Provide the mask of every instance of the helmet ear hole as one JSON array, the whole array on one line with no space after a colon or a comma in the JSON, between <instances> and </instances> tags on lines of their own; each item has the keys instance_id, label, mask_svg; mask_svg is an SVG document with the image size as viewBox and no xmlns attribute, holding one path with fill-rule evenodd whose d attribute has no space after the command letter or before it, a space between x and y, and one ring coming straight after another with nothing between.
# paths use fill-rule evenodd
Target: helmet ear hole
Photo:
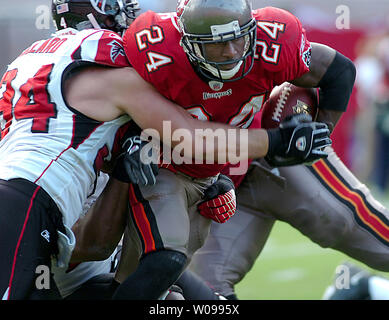
<instances>
[{"instance_id":1,"label":"helmet ear hole","mask_svg":"<svg viewBox=\"0 0 389 320\"><path fill-rule=\"evenodd\" d=\"M105 26L109 29L111 29L115 27L116 22L114 18L114 16L106 16L103 23L104 23L104 27Z\"/></svg>"}]
</instances>

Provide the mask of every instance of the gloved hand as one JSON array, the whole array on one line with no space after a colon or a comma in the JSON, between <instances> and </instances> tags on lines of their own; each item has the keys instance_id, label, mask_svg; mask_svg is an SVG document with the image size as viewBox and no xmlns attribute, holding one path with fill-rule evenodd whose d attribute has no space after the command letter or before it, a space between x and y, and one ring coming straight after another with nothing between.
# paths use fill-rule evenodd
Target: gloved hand
<instances>
[{"instance_id":1,"label":"gloved hand","mask_svg":"<svg viewBox=\"0 0 389 320\"><path fill-rule=\"evenodd\" d=\"M327 158L328 154L324 150L324 148L331 145L330 132L326 124L318 122L311 122L312 118L306 114L296 114L285 118L278 128L267 130L269 141L269 149L265 158L269 164L275 167L290 166L292 165L312 163L322 158Z\"/></svg>"},{"instance_id":2,"label":"gloved hand","mask_svg":"<svg viewBox=\"0 0 389 320\"><path fill-rule=\"evenodd\" d=\"M220 174L217 181L204 191L204 201L199 204L198 207L199 213L205 217L213 220L219 223L224 223L235 214L236 210L236 204L235 189L234 184L230 178L222 174Z\"/></svg>"},{"instance_id":3,"label":"gloved hand","mask_svg":"<svg viewBox=\"0 0 389 320\"><path fill-rule=\"evenodd\" d=\"M142 141L139 136L133 136L126 139L122 145L122 151L117 157L112 174L113 177L123 182L144 185L151 185L155 184L158 171L158 164L153 162L149 163L145 163L141 158L141 150L149 143L146 141ZM148 153L149 158L150 160L152 155Z\"/></svg>"}]
</instances>

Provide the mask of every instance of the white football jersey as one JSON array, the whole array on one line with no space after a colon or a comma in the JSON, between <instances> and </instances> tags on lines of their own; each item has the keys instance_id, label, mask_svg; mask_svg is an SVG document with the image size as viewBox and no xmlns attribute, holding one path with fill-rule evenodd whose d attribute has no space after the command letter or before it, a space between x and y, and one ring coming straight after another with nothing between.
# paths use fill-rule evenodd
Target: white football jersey
<instances>
[{"instance_id":1,"label":"white football jersey","mask_svg":"<svg viewBox=\"0 0 389 320\"><path fill-rule=\"evenodd\" d=\"M116 133L121 126L129 121L130 117L125 115L108 122L99 122L82 114L67 104L63 96L63 79L73 68L87 64L96 64L114 67L124 67L129 66L123 50L121 38L115 33L107 30L85 30L80 32L73 29L68 29L55 33L51 39L36 42L22 53L19 57L10 64L0 83L0 126L1 130L0 151L0 179L24 178L42 187L53 199L62 213L65 226L70 228L83 212L83 205L96 182L96 176L104 160L110 159Z\"/></svg>"},{"instance_id":2,"label":"white football jersey","mask_svg":"<svg viewBox=\"0 0 389 320\"><path fill-rule=\"evenodd\" d=\"M52 271L54 275L54 279L62 297L64 298L68 296L78 289L83 284L90 279L95 276L111 272L111 268L118 250L116 248L108 259L99 261L93 261L83 262L75 266L70 270L66 268L57 268L56 264L53 264ZM85 215L102 193L109 179L108 175L101 173L98 177L95 190L88 198L83 207L82 214Z\"/></svg>"},{"instance_id":3,"label":"white football jersey","mask_svg":"<svg viewBox=\"0 0 389 320\"><path fill-rule=\"evenodd\" d=\"M64 298L75 292L78 289L87 281L95 276L110 273L111 271L112 264L115 258L117 251L115 251L108 259L100 261L90 261L81 263L73 269L69 271L62 269L54 269L54 279L61 295Z\"/></svg>"}]
</instances>

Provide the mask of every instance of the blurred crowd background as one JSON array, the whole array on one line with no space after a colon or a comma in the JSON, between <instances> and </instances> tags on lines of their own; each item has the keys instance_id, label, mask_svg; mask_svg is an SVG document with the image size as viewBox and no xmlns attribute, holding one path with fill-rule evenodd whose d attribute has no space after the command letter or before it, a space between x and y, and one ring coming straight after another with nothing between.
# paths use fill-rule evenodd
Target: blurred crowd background
<instances>
[{"instance_id":1,"label":"blurred crowd background","mask_svg":"<svg viewBox=\"0 0 389 320\"><path fill-rule=\"evenodd\" d=\"M300 19L307 32L309 40L326 44L336 49L354 61L357 67L357 80L347 113L342 118L334 133L334 147L341 158L359 178L375 187L377 193L383 195L389 192L389 0L253 0L253 7L276 6L290 11ZM0 0L1 7L0 14L0 70L2 74L7 65L24 49L34 41L48 37L54 30L50 16L51 0ZM139 0L143 11L152 10L160 12L174 11L177 0Z\"/></svg>"}]
</instances>

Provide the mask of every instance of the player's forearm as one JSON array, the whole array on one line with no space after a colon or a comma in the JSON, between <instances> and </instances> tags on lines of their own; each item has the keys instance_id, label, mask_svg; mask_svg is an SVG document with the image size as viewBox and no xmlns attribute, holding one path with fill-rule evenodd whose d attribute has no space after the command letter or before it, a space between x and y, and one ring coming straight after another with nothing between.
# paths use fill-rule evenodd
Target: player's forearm
<instances>
[{"instance_id":1,"label":"player's forearm","mask_svg":"<svg viewBox=\"0 0 389 320\"><path fill-rule=\"evenodd\" d=\"M215 122L204 122L208 131L196 130L194 146L192 149L194 150L193 159L214 159L216 163L225 163L222 161L235 163L239 161L243 161L249 159L262 157L266 155L268 150L268 137L265 129L241 129ZM197 120L195 126L196 126L198 121Z\"/></svg>"},{"instance_id":2,"label":"player's forearm","mask_svg":"<svg viewBox=\"0 0 389 320\"><path fill-rule=\"evenodd\" d=\"M143 129L149 129L147 133L163 142L165 146L173 149L178 146L183 150L190 150L190 157L197 160L215 159L216 162L230 161L236 158L236 154L240 153L240 159L254 158L264 156L267 151L267 133L263 130L256 130L238 129L229 125L225 124L208 121L201 121L193 118L186 110L163 97L149 84L133 75L136 80L137 87L132 86L131 94L128 98L128 103L123 104L124 111L131 115L134 121ZM220 139L211 146L212 136L218 136L225 137L225 139Z\"/></svg>"},{"instance_id":3,"label":"player's forearm","mask_svg":"<svg viewBox=\"0 0 389 320\"><path fill-rule=\"evenodd\" d=\"M148 134L160 139L166 147L173 149L173 152L179 150L180 154L186 158L190 158L196 161L211 163L218 163L235 162L249 159L262 157L266 155L268 150L268 137L265 129L241 129L217 122L201 121L193 118L183 110L178 113L171 113L170 120L166 121L161 119L160 122L164 121L166 125L162 125L153 119L152 130L147 130ZM144 128L146 122L143 122ZM142 122L139 123L141 127Z\"/></svg>"},{"instance_id":4,"label":"player's forearm","mask_svg":"<svg viewBox=\"0 0 389 320\"><path fill-rule=\"evenodd\" d=\"M126 222L128 201L128 184L123 183L111 177L103 192L88 213L75 224L72 229L76 238L76 245L71 258L71 263L86 261L103 260L108 258L112 253L116 247L124 231Z\"/></svg>"},{"instance_id":5,"label":"player's forearm","mask_svg":"<svg viewBox=\"0 0 389 320\"><path fill-rule=\"evenodd\" d=\"M291 81L294 85L305 87L320 87L319 113L316 120L327 123L332 131L339 120L343 112L345 112L350 98L355 80L356 70L352 61L338 52L331 48L322 44L312 43L312 57L310 67L310 71L298 79Z\"/></svg>"},{"instance_id":6,"label":"player's forearm","mask_svg":"<svg viewBox=\"0 0 389 320\"><path fill-rule=\"evenodd\" d=\"M267 154L267 133L263 130L256 130L238 129L229 125L210 121L201 121L192 117L185 109L162 96L153 86L146 82L133 70L123 70L120 84L121 88L116 96L121 98L117 103L124 112L128 113L142 130L149 129L147 133L163 142L165 146L173 149L178 146L182 150L190 150L189 155L192 159L199 160L213 159L217 162L232 161L240 153L239 159L262 157ZM217 140L212 144L212 136L223 138Z\"/></svg>"},{"instance_id":7,"label":"player's forearm","mask_svg":"<svg viewBox=\"0 0 389 320\"><path fill-rule=\"evenodd\" d=\"M248 139L248 148L249 152L248 155L248 159L252 159L264 157L268 153L269 147L269 140L267 131L263 129L251 129L247 131L249 132Z\"/></svg>"}]
</instances>

